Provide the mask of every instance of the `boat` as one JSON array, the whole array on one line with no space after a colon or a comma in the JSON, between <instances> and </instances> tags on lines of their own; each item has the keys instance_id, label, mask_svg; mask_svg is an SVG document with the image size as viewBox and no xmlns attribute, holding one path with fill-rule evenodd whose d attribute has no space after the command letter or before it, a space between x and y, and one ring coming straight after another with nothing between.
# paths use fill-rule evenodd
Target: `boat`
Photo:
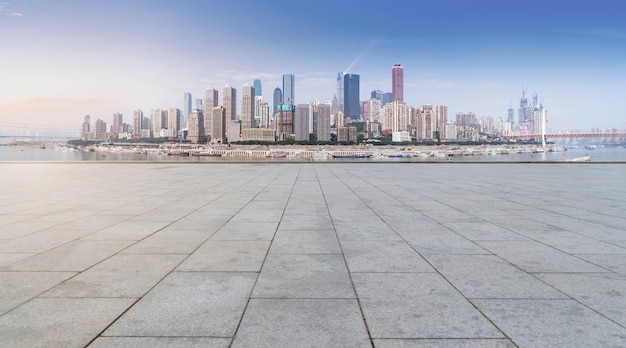
<instances>
[{"instance_id":1,"label":"boat","mask_svg":"<svg viewBox=\"0 0 626 348\"><path fill-rule=\"evenodd\" d=\"M369 154L357 154L341 155L337 155L333 154L332 157L335 158L346 159L365 158L369 158L373 155Z\"/></svg>"},{"instance_id":2,"label":"boat","mask_svg":"<svg viewBox=\"0 0 626 348\"><path fill-rule=\"evenodd\" d=\"M594 145L587 145L586 144L585 149L590 150L595 150L596 148L596 146Z\"/></svg>"},{"instance_id":3,"label":"boat","mask_svg":"<svg viewBox=\"0 0 626 348\"><path fill-rule=\"evenodd\" d=\"M194 152L190 155L195 156L203 156L216 157L220 157L223 155L219 153L209 152Z\"/></svg>"},{"instance_id":4,"label":"boat","mask_svg":"<svg viewBox=\"0 0 626 348\"><path fill-rule=\"evenodd\" d=\"M563 161L570 162L587 162L591 161L592 157L588 155L586 156L578 157L574 158L566 159Z\"/></svg>"}]
</instances>

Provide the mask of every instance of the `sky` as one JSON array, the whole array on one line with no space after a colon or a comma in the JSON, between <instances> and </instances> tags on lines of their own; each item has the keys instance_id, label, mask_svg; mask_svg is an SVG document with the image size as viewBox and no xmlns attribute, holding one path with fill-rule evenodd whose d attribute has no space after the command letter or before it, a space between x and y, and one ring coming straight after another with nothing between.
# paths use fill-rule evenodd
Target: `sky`
<instances>
[{"instance_id":1,"label":"sky","mask_svg":"<svg viewBox=\"0 0 626 348\"><path fill-rule=\"evenodd\" d=\"M336 77L339 72L359 73L361 101L369 99L371 90L391 91L391 69L395 63L404 66L404 101L411 106L446 104L452 121L458 112L474 112L479 117L506 118L509 102L517 112L523 89L529 97L535 92L548 110L548 128L552 131L599 128L626 128L626 5L617 0L572 1L444 0L433 1L411 0L384 1L320 0L313 1L197 0L0 0L0 131L22 128L55 128L63 130L79 130L85 115L111 123L113 113L122 112L125 122L132 123L133 110L140 109L148 116L151 110L183 106L183 93L190 92L194 99L204 97L206 87L221 89L226 83L236 87L240 96L243 84L261 79L264 99L271 104L274 87L282 87L282 74L295 74L295 103L331 101L336 90Z\"/></svg>"}]
</instances>

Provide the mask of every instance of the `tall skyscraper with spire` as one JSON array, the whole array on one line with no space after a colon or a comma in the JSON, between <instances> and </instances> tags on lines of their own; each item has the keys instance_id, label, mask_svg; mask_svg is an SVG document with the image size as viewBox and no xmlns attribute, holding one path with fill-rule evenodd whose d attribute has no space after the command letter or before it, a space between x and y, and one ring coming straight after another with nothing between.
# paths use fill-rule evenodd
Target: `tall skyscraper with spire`
<instances>
[{"instance_id":1,"label":"tall skyscraper with spire","mask_svg":"<svg viewBox=\"0 0 626 348\"><path fill-rule=\"evenodd\" d=\"M393 101L398 101L399 105L404 103L403 94L403 67L399 64L395 64L392 69L392 97Z\"/></svg>"},{"instance_id":2,"label":"tall skyscraper with spire","mask_svg":"<svg viewBox=\"0 0 626 348\"><path fill-rule=\"evenodd\" d=\"M360 119L360 79L359 75L355 74L345 74L344 77L344 117L354 120Z\"/></svg>"},{"instance_id":3,"label":"tall skyscraper with spire","mask_svg":"<svg viewBox=\"0 0 626 348\"><path fill-rule=\"evenodd\" d=\"M245 84L242 89L241 113L242 129L255 128L255 88L249 84Z\"/></svg>"},{"instance_id":4,"label":"tall skyscraper with spire","mask_svg":"<svg viewBox=\"0 0 626 348\"><path fill-rule=\"evenodd\" d=\"M184 92L184 99L183 112L181 116L181 128L185 128L187 126L187 122L190 112L191 114L192 108L192 96L190 93L186 92L185 94Z\"/></svg>"},{"instance_id":5,"label":"tall skyscraper with spire","mask_svg":"<svg viewBox=\"0 0 626 348\"><path fill-rule=\"evenodd\" d=\"M283 74L283 96L282 101L283 99L283 104L291 105L295 105L295 74Z\"/></svg>"},{"instance_id":6,"label":"tall skyscraper with spire","mask_svg":"<svg viewBox=\"0 0 626 348\"><path fill-rule=\"evenodd\" d=\"M223 106L225 109L227 122L229 120L236 120L237 115L236 100L236 89L230 85L226 85L223 89Z\"/></svg>"},{"instance_id":7,"label":"tall skyscraper with spire","mask_svg":"<svg viewBox=\"0 0 626 348\"><path fill-rule=\"evenodd\" d=\"M344 72L339 72L337 78L337 88L336 95L338 99L338 110L336 111L344 111Z\"/></svg>"},{"instance_id":8,"label":"tall skyscraper with spire","mask_svg":"<svg viewBox=\"0 0 626 348\"><path fill-rule=\"evenodd\" d=\"M254 102L255 106L254 113L254 117L256 125L260 125L262 123L261 118L262 118L261 113L263 101L262 89L261 80L259 79L255 79L253 83L254 91Z\"/></svg>"}]
</instances>

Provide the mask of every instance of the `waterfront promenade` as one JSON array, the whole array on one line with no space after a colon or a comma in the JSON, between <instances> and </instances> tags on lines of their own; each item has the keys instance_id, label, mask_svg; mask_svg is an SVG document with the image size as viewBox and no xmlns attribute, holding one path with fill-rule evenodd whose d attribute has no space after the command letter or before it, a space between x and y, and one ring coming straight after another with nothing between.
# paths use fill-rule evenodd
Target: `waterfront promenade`
<instances>
[{"instance_id":1,"label":"waterfront promenade","mask_svg":"<svg viewBox=\"0 0 626 348\"><path fill-rule=\"evenodd\" d=\"M0 163L0 347L540 347L624 347L626 341L626 164L564 163L560 164L382 163L71 163Z\"/></svg>"}]
</instances>

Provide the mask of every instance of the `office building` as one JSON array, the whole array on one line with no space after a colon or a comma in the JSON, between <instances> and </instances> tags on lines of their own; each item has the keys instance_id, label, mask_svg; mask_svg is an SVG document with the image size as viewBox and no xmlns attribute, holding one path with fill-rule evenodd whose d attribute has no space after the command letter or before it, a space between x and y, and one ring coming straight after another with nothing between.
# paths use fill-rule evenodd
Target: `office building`
<instances>
[{"instance_id":1,"label":"office building","mask_svg":"<svg viewBox=\"0 0 626 348\"><path fill-rule=\"evenodd\" d=\"M271 122L271 118L270 107L268 103L261 103L259 109L259 116L260 114L259 122L259 127L263 128L267 128L270 126Z\"/></svg>"},{"instance_id":2,"label":"office building","mask_svg":"<svg viewBox=\"0 0 626 348\"><path fill-rule=\"evenodd\" d=\"M213 109L219 105L219 95L218 90L212 87L208 87L205 91L204 113L205 121L205 136L209 139L212 135L212 123Z\"/></svg>"},{"instance_id":3,"label":"office building","mask_svg":"<svg viewBox=\"0 0 626 348\"><path fill-rule=\"evenodd\" d=\"M226 114L226 109L221 106L217 106L212 109L212 114L211 119L212 123L211 127L212 131L211 138L211 143L218 144L222 144L226 142L226 121L227 123Z\"/></svg>"},{"instance_id":4,"label":"office building","mask_svg":"<svg viewBox=\"0 0 626 348\"><path fill-rule=\"evenodd\" d=\"M295 105L284 104L278 105L278 113L276 114L277 132L278 141L285 140L293 134L293 121L295 109Z\"/></svg>"},{"instance_id":5,"label":"office building","mask_svg":"<svg viewBox=\"0 0 626 348\"><path fill-rule=\"evenodd\" d=\"M337 141L341 143L356 143L357 141L357 128L353 126L342 126L337 128Z\"/></svg>"},{"instance_id":6,"label":"office building","mask_svg":"<svg viewBox=\"0 0 626 348\"><path fill-rule=\"evenodd\" d=\"M281 103L288 105L295 105L295 74L283 74L283 87L282 91L283 95L282 98L283 102Z\"/></svg>"},{"instance_id":7,"label":"office building","mask_svg":"<svg viewBox=\"0 0 626 348\"><path fill-rule=\"evenodd\" d=\"M382 104L383 98L383 91L381 90L373 90L371 93L371 99L375 99L380 101Z\"/></svg>"},{"instance_id":8,"label":"office building","mask_svg":"<svg viewBox=\"0 0 626 348\"><path fill-rule=\"evenodd\" d=\"M393 101L398 101L399 104L404 104L403 93L403 67L399 64L395 64L392 70L392 95Z\"/></svg>"},{"instance_id":9,"label":"office building","mask_svg":"<svg viewBox=\"0 0 626 348\"><path fill-rule=\"evenodd\" d=\"M184 97L183 112L182 110L180 125L181 129L186 128L187 124L188 117L192 110L192 96L190 93L186 92L185 94L184 92Z\"/></svg>"},{"instance_id":10,"label":"office building","mask_svg":"<svg viewBox=\"0 0 626 348\"><path fill-rule=\"evenodd\" d=\"M133 112L133 137L135 138L139 138L140 136L141 131L143 123L143 114L142 110L139 109Z\"/></svg>"},{"instance_id":11,"label":"office building","mask_svg":"<svg viewBox=\"0 0 626 348\"><path fill-rule=\"evenodd\" d=\"M296 141L309 141L309 126L310 104L300 104L296 106L293 123L294 125L294 133Z\"/></svg>"},{"instance_id":12,"label":"office building","mask_svg":"<svg viewBox=\"0 0 626 348\"><path fill-rule=\"evenodd\" d=\"M243 129L255 128L255 88L249 84L245 84L242 89L241 112L241 117L242 125L241 125Z\"/></svg>"},{"instance_id":13,"label":"office building","mask_svg":"<svg viewBox=\"0 0 626 348\"><path fill-rule=\"evenodd\" d=\"M318 141L330 141L331 139L330 125L331 125L330 119L331 117L331 105L327 104L320 104L317 108L315 133Z\"/></svg>"},{"instance_id":14,"label":"office building","mask_svg":"<svg viewBox=\"0 0 626 348\"><path fill-rule=\"evenodd\" d=\"M359 87L360 89L359 75L355 74L344 74L344 105L343 107L344 117L352 120L356 120L360 119L360 102L359 98L360 92Z\"/></svg>"},{"instance_id":15,"label":"office building","mask_svg":"<svg viewBox=\"0 0 626 348\"><path fill-rule=\"evenodd\" d=\"M283 97L282 90L278 87L277 86L274 90L273 97L273 107L272 111L274 115L278 113L279 109L279 105L283 104Z\"/></svg>"},{"instance_id":16,"label":"office building","mask_svg":"<svg viewBox=\"0 0 626 348\"><path fill-rule=\"evenodd\" d=\"M255 93L254 96L257 97L262 97L262 87L260 79L255 79L253 82L254 89Z\"/></svg>"},{"instance_id":17,"label":"office building","mask_svg":"<svg viewBox=\"0 0 626 348\"><path fill-rule=\"evenodd\" d=\"M167 113L165 110L157 109L155 110L154 110L152 115L153 135L155 137L160 137L161 130L163 129L167 129L168 125L168 122Z\"/></svg>"},{"instance_id":18,"label":"office building","mask_svg":"<svg viewBox=\"0 0 626 348\"><path fill-rule=\"evenodd\" d=\"M388 104L392 102L393 101L393 97L392 93L383 93L382 105L383 107Z\"/></svg>"},{"instance_id":19,"label":"office building","mask_svg":"<svg viewBox=\"0 0 626 348\"><path fill-rule=\"evenodd\" d=\"M236 89L229 85L225 85L223 89L223 101L222 105L226 111L226 116L227 120L237 120L236 95Z\"/></svg>"},{"instance_id":20,"label":"office building","mask_svg":"<svg viewBox=\"0 0 626 348\"><path fill-rule=\"evenodd\" d=\"M339 111L344 111L344 72L339 72L337 78L337 88L336 95L338 99L337 102L337 109L334 113L338 112Z\"/></svg>"},{"instance_id":21,"label":"office building","mask_svg":"<svg viewBox=\"0 0 626 348\"><path fill-rule=\"evenodd\" d=\"M205 141L205 136L204 123L205 123L203 110L198 109L194 109L190 114L188 121L188 132L187 139L191 142L197 144Z\"/></svg>"},{"instance_id":22,"label":"office building","mask_svg":"<svg viewBox=\"0 0 626 348\"><path fill-rule=\"evenodd\" d=\"M173 138L177 138L178 136L178 131L181 129L180 124L181 114L180 109L176 108L170 108L168 111L168 125L167 127L170 132L170 136Z\"/></svg>"},{"instance_id":23,"label":"office building","mask_svg":"<svg viewBox=\"0 0 626 348\"><path fill-rule=\"evenodd\" d=\"M121 128L123 124L123 115L120 113L117 113L113 114L113 120L111 128L111 133L117 134L123 132L123 129Z\"/></svg>"}]
</instances>

